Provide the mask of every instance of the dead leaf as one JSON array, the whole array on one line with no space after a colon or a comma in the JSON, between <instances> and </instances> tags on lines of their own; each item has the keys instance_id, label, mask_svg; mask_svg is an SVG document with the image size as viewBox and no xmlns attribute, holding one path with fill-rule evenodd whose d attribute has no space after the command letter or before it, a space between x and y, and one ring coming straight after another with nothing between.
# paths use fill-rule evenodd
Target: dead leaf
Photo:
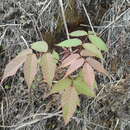
<instances>
[{"instance_id":1,"label":"dead leaf","mask_svg":"<svg viewBox=\"0 0 130 130\"><path fill-rule=\"evenodd\" d=\"M76 87L71 86L69 87L67 87L63 93L62 95L61 102L62 109L63 113L63 117L65 122L65 125L69 122L75 111L77 106L79 106L80 102L77 92L75 88Z\"/></svg>"},{"instance_id":2,"label":"dead leaf","mask_svg":"<svg viewBox=\"0 0 130 130\"><path fill-rule=\"evenodd\" d=\"M30 88L33 81L37 72L37 59L35 54L29 54L29 56L28 54L25 62L24 65L24 77L27 84L29 88Z\"/></svg>"},{"instance_id":3,"label":"dead leaf","mask_svg":"<svg viewBox=\"0 0 130 130\"><path fill-rule=\"evenodd\" d=\"M50 86L52 86L52 81L54 77L56 68L56 63L51 54L52 53L46 53L42 56L41 61L41 63L42 71L44 79L48 84Z\"/></svg>"},{"instance_id":4,"label":"dead leaf","mask_svg":"<svg viewBox=\"0 0 130 130\"><path fill-rule=\"evenodd\" d=\"M73 62L72 63L69 67L64 77L66 77L75 71L83 65L84 61L83 57L82 59L81 57L80 59L78 59Z\"/></svg>"},{"instance_id":5,"label":"dead leaf","mask_svg":"<svg viewBox=\"0 0 130 130\"><path fill-rule=\"evenodd\" d=\"M108 73L104 68L101 63L96 60L92 58L87 58L86 60L93 68L99 72L100 72L108 76Z\"/></svg>"},{"instance_id":6,"label":"dead leaf","mask_svg":"<svg viewBox=\"0 0 130 130\"><path fill-rule=\"evenodd\" d=\"M81 56L78 54L71 54L71 55L67 57L67 58L63 60L61 65L60 68L62 67L62 68L66 67L71 64L73 63L71 62L73 62Z\"/></svg>"},{"instance_id":7,"label":"dead leaf","mask_svg":"<svg viewBox=\"0 0 130 130\"><path fill-rule=\"evenodd\" d=\"M24 50L20 53L18 53L20 54L13 59L7 64L5 69L4 72L3 79L2 77L1 84L4 80L4 79L10 76L11 76L15 75L17 71L22 65L26 60L27 53L28 54L32 53L32 50L30 49L25 49L27 50Z\"/></svg>"},{"instance_id":8,"label":"dead leaf","mask_svg":"<svg viewBox=\"0 0 130 130\"><path fill-rule=\"evenodd\" d=\"M86 82L91 89L94 85L93 85L95 80L95 76L93 68L87 63L85 63L82 70L83 74L83 77Z\"/></svg>"}]
</instances>

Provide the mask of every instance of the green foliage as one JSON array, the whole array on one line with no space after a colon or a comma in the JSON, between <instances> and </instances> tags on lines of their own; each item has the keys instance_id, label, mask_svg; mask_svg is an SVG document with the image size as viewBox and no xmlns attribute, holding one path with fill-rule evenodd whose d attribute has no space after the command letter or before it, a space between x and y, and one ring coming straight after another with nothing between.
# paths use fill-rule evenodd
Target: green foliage
<instances>
[{"instance_id":1,"label":"green foliage","mask_svg":"<svg viewBox=\"0 0 130 130\"><path fill-rule=\"evenodd\" d=\"M77 77L73 82L74 86L75 86L78 93L78 94L82 94L88 96L95 97L96 96L94 91L89 87L83 79L82 77Z\"/></svg>"},{"instance_id":2,"label":"green foliage","mask_svg":"<svg viewBox=\"0 0 130 130\"><path fill-rule=\"evenodd\" d=\"M35 51L42 52L47 52L48 50L48 44L44 41L38 41L36 42L31 44L31 48L35 50Z\"/></svg>"},{"instance_id":3,"label":"green foliage","mask_svg":"<svg viewBox=\"0 0 130 130\"><path fill-rule=\"evenodd\" d=\"M69 35L73 37L77 37L89 35L88 34L86 31L82 30L78 30L78 31L71 32Z\"/></svg>"},{"instance_id":4,"label":"green foliage","mask_svg":"<svg viewBox=\"0 0 130 130\"><path fill-rule=\"evenodd\" d=\"M58 62L60 58L58 53L54 50L53 49L52 56L56 63L58 63Z\"/></svg>"},{"instance_id":5,"label":"green foliage","mask_svg":"<svg viewBox=\"0 0 130 130\"><path fill-rule=\"evenodd\" d=\"M82 45L82 41L80 39L76 38L75 39L71 39L65 40L57 44L57 46L69 48L67 47L76 47L80 45Z\"/></svg>"},{"instance_id":6,"label":"green foliage","mask_svg":"<svg viewBox=\"0 0 130 130\"><path fill-rule=\"evenodd\" d=\"M54 85L51 91L51 95L53 93L57 93L61 92L67 88L67 87L71 86L72 82L69 78L68 78L58 81L58 83Z\"/></svg>"},{"instance_id":7,"label":"green foliage","mask_svg":"<svg viewBox=\"0 0 130 130\"><path fill-rule=\"evenodd\" d=\"M88 31L88 35L96 35L98 34L92 31Z\"/></svg>"},{"instance_id":8,"label":"green foliage","mask_svg":"<svg viewBox=\"0 0 130 130\"><path fill-rule=\"evenodd\" d=\"M59 93L61 94L61 103L65 125L69 122L75 111L80 102L79 95L82 94L86 96L94 97L96 96L95 89L97 86L95 79L95 70L104 74L108 76L108 73L104 68L100 62L95 59L95 57L100 58L102 61L103 57L101 51L108 51L108 49L106 45L103 40L99 37L98 38L97 34L91 31L87 32L82 30L78 30L78 31L71 32L69 35L73 37L77 37L86 36L90 42L91 43L85 43L78 38L76 38L65 40L57 44L56 46L67 48L69 51L71 47L74 47L75 50L74 50L69 53L70 55L66 57L66 53L63 57L65 56L64 60L61 60L61 65L58 67L62 68L69 67L66 71L62 80L57 81L57 83L53 85L53 80L55 77L55 73L57 70L57 65L56 63L60 64L59 59L59 55L54 49L52 53L48 52L48 44L44 41L39 41L32 44L31 45L31 49L27 49L23 51L11 61L7 65L5 69L3 77L1 81L1 83L7 78L12 75L16 74L17 70L24 64L24 77L27 84L29 88L34 87L35 89L35 85L33 85L33 81L35 80L35 74L36 76L38 70L37 67L38 63L40 65L42 72L44 81L48 84L51 89L50 94ZM32 49L39 52L44 52L41 57L37 58L36 54L32 53ZM80 70L78 76L74 78L73 79L70 75L74 72L78 73L77 69L78 70Z\"/></svg>"},{"instance_id":9,"label":"green foliage","mask_svg":"<svg viewBox=\"0 0 130 130\"><path fill-rule=\"evenodd\" d=\"M103 57L100 50L94 45L89 43L85 43L84 45L83 43L83 47L87 50L93 53L93 55L94 53L96 57L102 59L103 59Z\"/></svg>"},{"instance_id":10,"label":"green foliage","mask_svg":"<svg viewBox=\"0 0 130 130\"><path fill-rule=\"evenodd\" d=\"M101 50L106 51L108 51L108 49L106 45L103 40L99 37L95 35L88 35L89 40L96 46Z\"/></svg>"}]
</instances>

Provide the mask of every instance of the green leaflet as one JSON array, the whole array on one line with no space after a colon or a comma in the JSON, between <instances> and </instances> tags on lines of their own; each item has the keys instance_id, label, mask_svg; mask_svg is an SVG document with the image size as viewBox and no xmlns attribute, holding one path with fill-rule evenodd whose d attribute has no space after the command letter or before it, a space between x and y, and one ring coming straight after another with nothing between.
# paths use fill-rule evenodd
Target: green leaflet
<instances>
[{"instance_id":1,"label":"green leaflet","mask_svg":"<svg viewBox=\"0 0 130 130\"><path fill-rule=\"evenodd\" d=\"M76 38L72 39L65 40L63 41L58 44L57 45L57 46L64 47L75 47L81 45L82 45L82 41L80 39Z\"/></svg>"},{"instance_id":2,"label":"green leaflet","mask_svg":"<svg viewBox=\"0 0 130 130\"><path fill-rule=\"evenodd\" d=\"M58 83L53 86L51 91L51 95L53 93L57 93L62 91L66 88L70 86L71 86L71 82L73 82L68 78L58 81Z\"/></svg>"},{"instance_id":3,"label":"green leaflet","mask_svg":"<svg viewBox=\"0 0 130 130\"><path fill-rule=\"evenodd\" d=\"M59 54L54 50L53 49L52 56L53 58L57 60L59 60Z\"/></svg>"},{"instance_id":4,"label":"green leaflet","mask_svg":"<svg viewBox=\"0 0 130 130\"><path fill-rule=\"evenodd\" d=\"M87 96L95 97L96 96L94 91L89 87L88 86L84 80L80 77L76 78L73 82L73 86L75 86L77 91L79 94L83 94Z\"/></svg>"},{"instance_id":5,"label":"green leaflet","mask_svg":"<svg viewBox=\"0 0 130 130\"><path fill-rule=\"evenodd\" d=\"M31 48L35 50L35 51L42 52L47 52L48 50L48 44L44 41L38 41L36 42L35 42L31 44Z\"/></svg>"},{"instance_id":6,"label":"green leaflet","mask_svg":"<svg viewBox=\"0 0 130 130\"><path fill-rule=\"evenodd\" d=\"M106 45L103 40L99 37L95 35L88 35L89 40L97 47L101 50L106 51L108 51L108 49Z\"/></svg>"},{"instance_id":7,"label":"green leaflet","mask_svg":"<svg viewBox=\"0 0 130 130\"><path fill-rule=\"evenodd\" d=\"M73 37L77 37L84 36L88 35L86 31L82 30L76 30L78 31L71 32L69 35Z\"/></svg>"},{"instance_id":8,"label":"green leaflet","mask_svg":"<svg viewBox=\"0 0 130 130\"><path fill-rule=\"evenodd\" d=\"M53 49L52 56L56 63L58 63L59 58L60 58L58 53L54 50Z\"/></svg>"},{"instance_id":9,"label":"green leaflet","mask_svg":"<svg viewBox=\"0 0 130 130\"><path fill-rule=\"evenodd\" d=\"M88 31L88 35L96 35L96 32L90 31Z\"/></svg>"}]
</instances>

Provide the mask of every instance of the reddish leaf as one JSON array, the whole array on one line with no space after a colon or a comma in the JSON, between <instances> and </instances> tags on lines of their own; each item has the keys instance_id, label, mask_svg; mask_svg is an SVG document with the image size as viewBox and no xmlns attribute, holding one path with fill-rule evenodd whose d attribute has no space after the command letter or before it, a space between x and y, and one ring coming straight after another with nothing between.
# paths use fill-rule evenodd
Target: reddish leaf
<instances>
[{"instance_id":1,"label":"reddish leaf","mask_svg":"<svg viewBox=\"0 0 130 130\"><path fill-rule=\"evenodd\" d=\"M88 85L88 86L92 88L94 85L93 85L95 80L95 76L93 68L87 63L85 63L83 67L83 71L82 69L83 73L83 75L84 79Z\"/></svg>"},{"instance_id":2,"label":"reddish leaf","mask_svg":"<svg viewBox=\"0 0 130 130\"><path fill-rule=\"evenodd\" d=\"M96 60L92 58L87 58L86 60L93 68L99 72L100 72L108 76L108 73L104 68L101 63Z\"/></svg>"},{"instance_id":3,"label":"reddish leaf","mask_svg":"<svg viewBox=\"0 0 130 130\"><path fill-rule=\"evenodd\" d=\"M17 71L26 60L26 58L27 54L28 54L32 53L31 49L25 49L27 50L23 50L21 53L20 52L18 56L17 56L9 62L6 66L3 77L1 81L1 83L2 83L4 79L10 76L15 75Z\"/></svg>"},{"instance_id":4,"label":"reddish leaf","mask_svg":"<svg viewBox=\"0 0 130 130\"><path fill-rule=\"evenodd\" d=\"M65 125L69 122L74 113L78 104L78 107L80 103L78 95L76 90L75 87L71 86L73 87L69 86L71 87L67 87L63 93L62 95L61 102L63 114L64 122L65 120Z\"/></svg>"},{"instance_id":5,"label":"reddish leaf","mask_svg":"<svg viewBox=\"0 0 130 130\"><path fill-rule=\"evenodd\" d=\"M84 61L83 57L82 59L81 57L80 59L78 59L73 62L72 63L69 67L64 77L66 77L75 71L83 65Z\"/></svg>"},{"instance_id":6,"label":"reddish leaf","mask_svg":"<svg viewBox=\"0 0 130 130\"><path fill-rule=\"evenodd\" d=\"M74 61L80 57L80 55L78 54L71 54L71 55L67 57L67 58L63 60L61 66L59 67L65 67L69 65L74 62Z\"/></svg>"},{"instance_id":7,"label":"reddish leaf","mask_svg":"<svg viewBox=\"0 0 130 130\"><path fill-rule=\"evenodd\" d=\"M52 85L52 81L54 77L56 68L56 63L51 54L52 53L46 53L42 56L41 61L41 63L42 71L44 79L48 84L50 87Z\"/></svg>"},{"instance_id":8,"label":"reddish leaf","mask_svg":"<svg viewBox=\"0 0 130 130\"><path fill-rule=\"evenodd\" d=\"M25 62L24 65L24 77L27 84L30 89L32 82L34 79L37 72L37 59L35 54L29 54L29 56L28 54Z\"/></svg>"}]
</instances>

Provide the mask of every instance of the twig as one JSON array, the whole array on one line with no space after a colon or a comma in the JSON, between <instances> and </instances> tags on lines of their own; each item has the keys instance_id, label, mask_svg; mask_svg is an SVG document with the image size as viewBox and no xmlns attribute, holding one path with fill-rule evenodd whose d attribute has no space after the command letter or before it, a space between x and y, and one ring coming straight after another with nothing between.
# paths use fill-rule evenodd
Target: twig
<instances>
[{"instance_id":1,"label":"twig","mask_svg":"<svg viewBox=\"0 0 130 130\"><path fill-rule=\"evenodd\" d=\"M87 17L91 28L93 32L94 34L95 32L91 22L90 18L84 5L83 3L83 8Z\"/></svg>"},{"instance_id":2,"label":"twig","mask_svg":"<svg viewBox=\"0 0 130 130\"><path fill-rule=\"evenodd\" d=\"M126 27L126 25L116 25L118 26L114 26L114 28ZM93 28L105 28L107 26L93 26ZM80 26L86 27L90 27L90 25L80 24Z\"/></svg>"},{"instance_id":3,"label":"twig","mask_svg":"<svg viewBox=\"0 0 130 130\"><path fill-rule=\"evenodd\" d=\"M29 48L28 44L24 37L22 35L21 38L24 42L27 47L28 48Z\"/></svg>"},{"instance_id":4,"label":"twig","mask_svg":"<svg viewBox=\"0 0 130 130\"><path fill-rule=\"evenodd\" d=\"M0 27L13 26L21 26L21 24L3 24L5 25L0 25Z\"/></svg>"},{"instance_id":5,"label":"twig","mask_svg":"<svg viewBox=\"0 0 130 130\"><path fill-rule=\"evenodd\" d=\"M64 11L63 4L62 0L59 0L59 2L61 9L63 20L66 33L67 37L67 39L70 39L67 25Z\"/></svg>"},{"instance_id":6,"label":"twig","mask_svg":"<svg viewBox=\"0 0 130 130\"><path fill-rule=\"evenodd\" d=\"M14 130L17 130L26 126L29 126L33 124L38 122L39 120L40 122L40 119L36 119L25 123L23 123Z\"/></svg>"},{"instance_id":7,"label":"twig","mask_svg":"<svg viewBox=\"0 0 130 130\"><path fill-rule=\"evenodd\" d=\"M3 40L8 28L6 28L3 33L1 37L0 38L0 45L1 47L2 40Z\"/></svg>"},{"instance_id":8,"label":"twig","mask_svg":"<svg viewBox=\"0 0 130 130\"><path fill-rule=\"evenodd\" d=\"M3 109L4 111L3 107L4 109L3 105L3 101L2 99L1 105L1 109L2 121L2 125L6 124L3 122L5 122L4 119L4 114Z\"/></svg>"}]
</instances>

